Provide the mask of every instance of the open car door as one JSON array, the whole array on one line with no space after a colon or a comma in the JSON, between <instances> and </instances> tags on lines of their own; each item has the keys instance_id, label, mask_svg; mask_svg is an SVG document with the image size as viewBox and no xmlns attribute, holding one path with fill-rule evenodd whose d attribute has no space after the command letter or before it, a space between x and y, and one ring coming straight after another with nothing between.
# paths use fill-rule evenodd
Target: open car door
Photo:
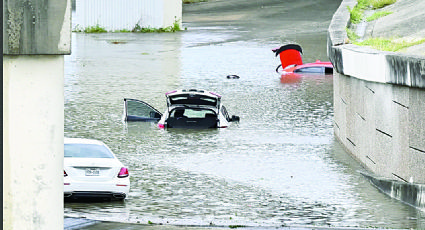
<instances>
[{"instance_id":1,"label":"open car door","mask_svg":"<svg viewBox=\"0 0 425 230\"><path fill-rule=\"evenodd\" d=\"M125 121L157 121L161 119L162 114L157 110L148 104L142 101L134 99L124 98L124 112L123 116Z\"/></svg>"}]
</instances>

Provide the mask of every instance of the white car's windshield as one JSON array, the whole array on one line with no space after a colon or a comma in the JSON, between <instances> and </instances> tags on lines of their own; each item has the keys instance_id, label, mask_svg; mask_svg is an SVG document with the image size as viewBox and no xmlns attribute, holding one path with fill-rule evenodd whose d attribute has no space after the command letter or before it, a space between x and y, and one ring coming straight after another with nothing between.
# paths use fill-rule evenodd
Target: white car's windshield
<instances>
[{"instance_id":1,"label":"white car's windshield","mask_svg":"<svg viewBox=\"0 0 425 230\"><path fill-rule=\"evenodd\" d=\"M86 158L114 158L113 154L104 146L100 145L88 144L65 144L64 147L64 157Z\"/></svg>"}]
</instances>

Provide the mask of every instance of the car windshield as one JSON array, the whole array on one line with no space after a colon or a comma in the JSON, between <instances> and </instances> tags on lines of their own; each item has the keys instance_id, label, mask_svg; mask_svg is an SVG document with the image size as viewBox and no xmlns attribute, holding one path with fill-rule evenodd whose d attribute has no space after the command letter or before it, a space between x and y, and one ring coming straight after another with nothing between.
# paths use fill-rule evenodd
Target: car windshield
<instances>
[{"instance_id":1,"label":"car windshield","mask_svg":"<svg viewBox=\"0 0 425 230\"><path fill-rule=\"evenodd\" d=\"M65 144L64 147L64 157L86 158L114 158L113 154L109 151L109 149L102 145L88 144Z\"/></svg>"}]
</instances>

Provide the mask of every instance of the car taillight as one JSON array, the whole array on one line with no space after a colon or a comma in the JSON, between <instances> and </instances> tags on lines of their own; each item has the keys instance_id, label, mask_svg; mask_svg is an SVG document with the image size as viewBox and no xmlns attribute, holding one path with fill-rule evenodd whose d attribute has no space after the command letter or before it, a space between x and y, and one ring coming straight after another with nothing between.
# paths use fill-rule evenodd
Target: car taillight
<instances>
[{"instance_id":1,"label":"car taillight","mask_svg":"<svg viewBox=\"0 0 425 230\"><path fill-rule=\"evenodd\" d=\"M119 178L124 178L129 176L129 173L127 168L123 167L120 169L120 171L118 175Z\"/></svg>"},{"instance_id":2,"label":"car taillight","mask_svg":"<svg viewBox=\"0 0 425 230\"><path fill-rule=\"evenodd\" d=\"M68 175L64 169L64 177L68 176Z\"/></svg>"}]
</instances>

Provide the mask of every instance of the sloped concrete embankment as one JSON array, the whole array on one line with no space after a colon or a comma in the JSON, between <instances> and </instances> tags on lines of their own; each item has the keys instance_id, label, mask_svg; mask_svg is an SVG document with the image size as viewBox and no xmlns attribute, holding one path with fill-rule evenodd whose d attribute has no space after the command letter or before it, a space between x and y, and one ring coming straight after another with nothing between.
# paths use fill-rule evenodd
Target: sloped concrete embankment
<instances>
[{"instance_id":1,"label":"sloped concrete embankment","mask_svg":"<svg viewBox=\"0 0 425 230\"><path fill-rule=\"evenodd\" d=\"M337 138L345 147L350 154L355 158L369 171L366 176L377 187L393 197L422 209L425 209L425 87L425 57L406 53L384 52L347 43L346 28L349 22L349 13L346 6L352 7L358 2L354 0L343 0L337 11L334 15L328 30L328 55L335 68L334 75L334 131ZM417 1L419 5L421 0L408 0L411 4ZM395 6L393 14L397 16L397 10ZM380 36L376 32L373 36Z\"/></svg>"}]
</instances>

